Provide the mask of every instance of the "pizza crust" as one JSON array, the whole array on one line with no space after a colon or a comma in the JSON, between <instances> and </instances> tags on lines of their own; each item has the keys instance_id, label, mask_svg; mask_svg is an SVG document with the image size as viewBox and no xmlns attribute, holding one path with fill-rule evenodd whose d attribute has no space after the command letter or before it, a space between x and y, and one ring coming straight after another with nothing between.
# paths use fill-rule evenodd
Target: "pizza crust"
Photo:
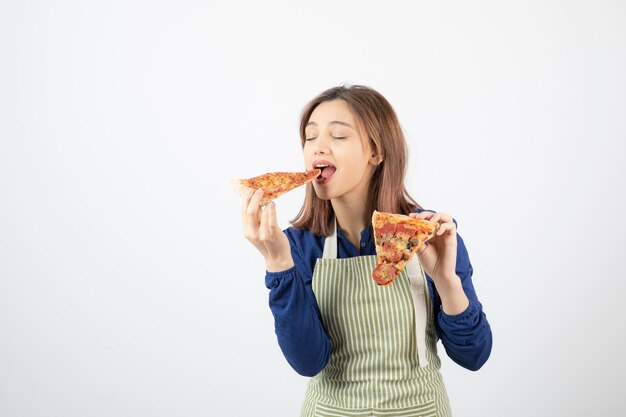
<instances>
[{"instance_id":1,"label":"pizza crust","mask_svg":"<svg viewBox=\"0 0 626 417\"><path fill-rule=\"evenodd\" d=\"M242 180L240 179L232 179L231 183L234 189L240 196L244 198L248 196L250 191L252 191L252 188L245 186Z\"/></svg>"}]
</instances>

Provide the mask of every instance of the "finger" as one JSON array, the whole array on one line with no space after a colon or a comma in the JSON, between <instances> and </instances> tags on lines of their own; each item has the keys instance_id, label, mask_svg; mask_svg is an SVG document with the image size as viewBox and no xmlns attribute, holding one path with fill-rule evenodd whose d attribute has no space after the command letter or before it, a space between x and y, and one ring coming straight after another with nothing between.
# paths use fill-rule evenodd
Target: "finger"
<instances>
[{"instance_id":1,"label":"finger","mask_svg":"<svg viewBox=\"0 0 626 417\"><path fill-rule=\"evenodd\" d=\"M282 232L278 226L277 221L276 209L275 204L274 202L270 202L266 207L266 211L268 211L268 217L267 219L269 232L272 234L276 233L277 230L281 232Z\"/></svg>"},{"instance_id":2,"label":"finger","mask_svg":"<svg viewBox=\"0 0 626 417\"><path fill-rule=\"evenodd\" d=\"M247 196L245 196L242 200L242 215L246 215L247 209L249 208L251 201L255 195L255 192L260 190L253 189L249 189Z\"/></svg>"},{"instance_id":3,"label":"finger","mask_svg":"<svg viewBox=\"0 0 626 417\"><path fill-rule=\"evenodd\" d=\"M419 213L411 213L410 216L414 218L425 220L428 220L432 218L432 217L436 214L431 212L425 211L423 211Z\"/></svg>"},{"instance_id":4,"label":"finger","mask_svg":"<svg viewBox=\"0 0 626 417\"><path fill-rule=\"evenodd\" d=\"M443 222L447 223L452 222L452 216L449 215L449 214L441 212L438 212L439 217Z\"/></svg>"},{"instance_id":5,"label":"finger","mask_svg":"<svg viewBox=\"0 0 626 417\"><path fill-rule=\"evenodd\" d=\"M454 223L450 222L446 223L441 223L436 234L437 236L441 236L442 235L448 231L452 231L454 232L456 227L455 227Z\"/></svg>"},{"instance_id":6,"label":"finger","mask_svg":"<svg viewBox=\"0 0 626 417\"><path fill-rule=\"evenodd\" d=\"M259 227L259 241L265 242L271 239L270 232L269 223L270 211L268 206L266 206L261 210L262 212Z\"/></svg>"},{"instance_id":7,"label":"finger","mask_svg":"<svg viewBox=\"0 0 626 417\"><path fill-rule=\"evenodd\" d=\"M278 227L275 203L271 202L264 208L264 228L265 238L264 243L271 254L275 252L279 249L281 235L283 234L282 230Z\"/></svg>"},{"instance_id":8,"label":"finger","mask_svg":"<svg viewBox=\"0 0 626 417\"><path fill-rule=\"evenodd\" d=\"M263 193L263 189L258 189L251 195L249 203L246 210L246 215L252 220L258 220L257 214L259 210L259 206Z\"/></svg>"},{"instance_id":9,"label":"finger","mask_svg":"<svg viewBox=\"0 0 626 417\"><path fill-rule=\"evenodd\" d=\"M255 190L253 189L249 189L248 192L248 194L243 198L242 199L241 207L242 211L242 216L245 216L246 211L251 199L253 194Z\"/></svg>"},{"instance_id":10,"label":"finger","mask_svg":"<svg viewBox=\"0 0 626 417\"><path fill-rule=\"evenodd\" d=\"M258 240L258 232L262 211L258 204L262 194L262 190L257 190L250 196L250 201L245 210L242 221L244 228L244 235L250 240Z\"/></svg>"}]
</instances>

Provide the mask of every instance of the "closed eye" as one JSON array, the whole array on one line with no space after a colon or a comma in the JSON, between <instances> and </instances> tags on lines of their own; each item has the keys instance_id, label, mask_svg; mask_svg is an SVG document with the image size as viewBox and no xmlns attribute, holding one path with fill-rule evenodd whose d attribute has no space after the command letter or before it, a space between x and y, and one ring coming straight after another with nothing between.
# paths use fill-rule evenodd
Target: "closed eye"
<instances>
[{"instance_id":1,"label":"closed eye","mask_svg":"<svg viewBox=\"0 0 626 417\"><path fill-rule=\"evenodd\" d=\"M305 141L311 141L315 139L317 139L317 137L311 137L309 138L305 138ZM339 139L339 140L348 138L346 137L331 136L335 139Z\"/></svg>"}]
</instances>

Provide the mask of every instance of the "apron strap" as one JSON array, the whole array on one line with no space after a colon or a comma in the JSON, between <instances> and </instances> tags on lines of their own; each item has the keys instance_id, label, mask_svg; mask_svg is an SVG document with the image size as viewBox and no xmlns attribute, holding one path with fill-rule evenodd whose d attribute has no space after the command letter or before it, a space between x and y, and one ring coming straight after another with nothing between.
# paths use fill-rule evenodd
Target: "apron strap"
<instances>
[{"instance_id":1,"label":"apron strap","mask_svg":"<svg viewBox=\"0 0 626 417\"><path fill-rule=\"evenodd\" d=\"M337 236L336 217L331 226L331 234L325 240L323 252L323 259L337 259Z\"/></svg>"},{"instance_id":2,"label":"apron strap","mask_svg":"<svg viewBox=\"0 0 626 417\"><path fill-rule=\"evenodd\" d=\"M415 327L416 341L419 364L422 368L428 366L426 343L427 308L426 297L428 296L425 290L426 283L421 270L421 266L415 254L414 257L406 266L407 273L410 281L411 294L414 306L415 314Z\"/></svg>"}]
</instances>

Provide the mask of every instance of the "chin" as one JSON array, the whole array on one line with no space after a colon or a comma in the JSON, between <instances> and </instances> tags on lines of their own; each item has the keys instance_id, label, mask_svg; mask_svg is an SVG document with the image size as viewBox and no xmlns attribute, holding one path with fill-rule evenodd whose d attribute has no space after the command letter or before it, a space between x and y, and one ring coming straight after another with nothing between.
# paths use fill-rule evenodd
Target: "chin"
<instances>
[{"instance_id":1,"label":"chin","mask_svg":"<svg viewBox=\"0 0 626 417\"><path fill-rule=\"evenodd\" d=\"M316 193L316 197L321 200L326 201L333 199L325 193L321 194L320 193Z\"/></svg>"},{"instance_id":2,"label":"chin","mask_svg":"<svg viewBox=\"0 0 626 417\"><path fill-rule=\"evenodd\" d=\"M326 201L331 199L332 198L326 190L320 190L314 187L315 194L318 199Z\"/></svg>"}]
</instances>

